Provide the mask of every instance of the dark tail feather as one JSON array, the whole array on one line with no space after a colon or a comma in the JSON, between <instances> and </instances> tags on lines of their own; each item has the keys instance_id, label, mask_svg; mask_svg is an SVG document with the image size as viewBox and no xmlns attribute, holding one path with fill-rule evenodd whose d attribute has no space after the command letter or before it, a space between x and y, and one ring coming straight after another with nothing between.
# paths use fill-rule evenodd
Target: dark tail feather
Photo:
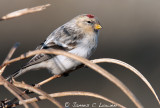
<instances>
[{"instance_id":1,"label":"dark tail feather","mask_svg":"<svg viewBox=\"0 0 160 108\"><path fill-rule=\"evenodd\" d=\"M18 77L21 72L21 70L19 70L15 72L11 75L6 78L7 81L9 81L13 78L14 78Z\"/></svg>"}]
</instances>

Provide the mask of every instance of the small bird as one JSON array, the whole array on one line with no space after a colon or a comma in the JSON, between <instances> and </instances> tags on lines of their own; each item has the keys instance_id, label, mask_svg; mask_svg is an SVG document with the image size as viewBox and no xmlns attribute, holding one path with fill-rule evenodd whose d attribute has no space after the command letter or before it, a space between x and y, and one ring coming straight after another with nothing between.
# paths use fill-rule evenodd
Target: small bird
<instances>
[{"instance_id":1,"label":"small bird","mask_svg":"<svg viewBox=\"0 0 160 108\"><path fill-rule=\"evenodd\" d=\"M88 14L83 14L77 16L68 22L58 28L51 33L44 42L37 47L37 49L58 49L63 50L68 52L88 59L95 50L97 46L98 41L99 29L101 29L102 28L98 20L94 15ZM62 74L69 71L73 70L78 66L82 64L78 61L72 59L65 56L59 55L43 54L39 54L37 55L36 55L24 66L18 71L13 74L6 79L8 80L12 78L16 78L26 72L30 70L43 68L47 68L52 74L57 75Z\"/></svg>"}]
</instances>

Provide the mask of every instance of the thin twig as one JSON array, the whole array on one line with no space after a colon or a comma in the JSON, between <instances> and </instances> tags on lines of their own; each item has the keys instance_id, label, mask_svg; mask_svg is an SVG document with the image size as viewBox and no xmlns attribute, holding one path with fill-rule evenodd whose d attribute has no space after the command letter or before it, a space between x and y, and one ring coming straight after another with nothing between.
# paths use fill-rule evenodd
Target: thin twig
<instances>
[{"instance_id":1,"label":"thin twig","mask_svg":"<svg viewBox=\"0 0 160 108\"><path fill-rule=\"evenodd\" d=\"M27 8L16 11L10 13L6 15L1 18L0 17L0 21L6 20L14 18L27 14L36 12L41 11L45 9L46 9L46 7L50 6L50 4L46 4L46 5L37 6L32 8Z\"/></svg>"},{"instance_id":2,"label":"thin twig","mask_svg":"<svg viewBox=\"0 0 160 108\"><path fill-rule=\"evenodd\" d=\"M153 88L149 82L137 69L130 65L122 61L116 59L108 58L103 58L101 59L96 59L91 61L94 63L104 63L104 62L117 64L122 66L130 70L135 73L135 74L141 78L151 91L157 100L160 105L160 101L158 97L158 96Z\"/></svg>"},{"instance_id":3,"label":"thin twig","mask_svg":"<svg viewBox=\"0 0 160 108\"><path fill-rule=\"evenodd\" d=\"M19 45L19 43L16 43L11 49L8 54L6 58L2 64L2 66L5 62L9 61L9 60L12 56L15 51ZM0 75L2 75L6 67L5 65L0 71Z\"/></svg>"},{"instance_id":4,"label":"thin twig","mask_svg":"<svg viewBox=\"0 0 160 108\"><path fill-rule=\"evenodd\" d=\"M22 101L22 105L23 104L25 108L30 108L28 106L24 101L12 88L8 86L8 82L1 76L0 77L0 82L3 82L4 87L8 90L16 97L21 101Z\"/></svg>"},{"instance_id":5,"label":"thin twig","mask_svg":"<svg viewBox=\"0 0 160 108\"><path fill-rule=\"evenodd\" d=\"M55 75L53 76L52 76L48 78L47 79L42 81L37 84L36 83L34 87L40 88L39 87L54 79L61 77L63 75ZM23 96L25 94L30 94L34 92L28 92L28 90L25 90L25 92L24 90L22 94L21 92L21 96ZM13 100L17 100L17 98L13 98L15 99L11 99Z\"/></svg>"},{"instance_id":6,"label":"thin twig","mask_svg":"<svg viewBox=\"0 0 160 108\"><path fill-rule=\"evenodd\" d=\"M48 82L54 79L61 77L63 75L55 75L51 77L49 77L49 78L45 80L40 82L41 83L36 84L35 87L39 87Z\"/></svg>"},{"instance_id":7,"label":"thin twig","mask_svg":"<svg viewBox=\"0 0 160 108\"><path fill-rule=\"evenodd\" d=\"M45 97L50 101L56 105L57 107L62 108L63 108L61 104L57 101L51 97L45 92L35 87L31 86L27 84L14 81L13 80L13 85L15 85L17 87L29 90L34 92L35 93L36 93Z\"/></svg>"},{"instance_id":8,"label":"thin twig","mask_svg":"<svg viewBox=\"0 0 160 108\"><path fill-rule=\"evenodd\" d=\"M143 107L139 101L131 91L118 79L107 71L102 68L99 66L86 59L70 53L60 50L55 50L51 49L53 50L39 50L31 51L25 54L23 54L19 57L16 58L9 61L5 64L4 65L4 66L19 60L27 58L35 55L38 54L44 53L45 54L50 54L63 55L71 58L81 62L94 70L103 76L108 79L120 88L132 101L138 108L143 108Z\"/></svg>"},{"instance_id":9,"label":"thin twig","mask_svg":"<svg viewBox=\"0 0 160 108\"><path fill-rule=\"evenodd\" d=\"M72 96L88 96L98 98L106 101L118 106L118 107L125 108L126 108L126 107L122 105L107 98L101 95L89 92L81 91L64 91L66 92L62 92L49 94L50 96L56 98L57 97ZM46 99L44 96L39 96L38 98L36 97L30 99L24 100L26 103L29 103L38 101ZM20 100L16 105L21 105L22 104Z\"/></svg>"}]
</instances>

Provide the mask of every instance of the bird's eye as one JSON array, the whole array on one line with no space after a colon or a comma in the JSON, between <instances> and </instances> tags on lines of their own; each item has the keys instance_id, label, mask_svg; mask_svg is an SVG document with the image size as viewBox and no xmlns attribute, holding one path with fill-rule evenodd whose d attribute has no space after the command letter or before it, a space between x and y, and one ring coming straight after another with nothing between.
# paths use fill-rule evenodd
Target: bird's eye
<instances>
[{"instance_id":1,"label":"bird's eye","mask_svg":"<svg viewBox=\"0 0 160 108\"><path fill-rule=\"evenodd\" d=\"M93 22L89 21L87 21L88 24L89 22L89 24Z\"/></svg>"}]
</instances>

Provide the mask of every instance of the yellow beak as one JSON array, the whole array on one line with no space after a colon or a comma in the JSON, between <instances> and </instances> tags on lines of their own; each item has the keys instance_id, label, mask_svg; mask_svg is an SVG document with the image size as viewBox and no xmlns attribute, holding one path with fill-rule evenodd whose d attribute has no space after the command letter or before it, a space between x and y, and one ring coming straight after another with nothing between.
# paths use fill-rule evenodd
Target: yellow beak
<instances>
[{"instance_id":1,"label":"yellow beak","mask_svg":"<svg viewBox=\"0 0 160 108\"><path fill-rule=\"evenodd\" d=\"M95 24L94 27L94 29L99 30L97 29L102 29L102 26L98 24Z\"/></svg>"}]
</instances>

